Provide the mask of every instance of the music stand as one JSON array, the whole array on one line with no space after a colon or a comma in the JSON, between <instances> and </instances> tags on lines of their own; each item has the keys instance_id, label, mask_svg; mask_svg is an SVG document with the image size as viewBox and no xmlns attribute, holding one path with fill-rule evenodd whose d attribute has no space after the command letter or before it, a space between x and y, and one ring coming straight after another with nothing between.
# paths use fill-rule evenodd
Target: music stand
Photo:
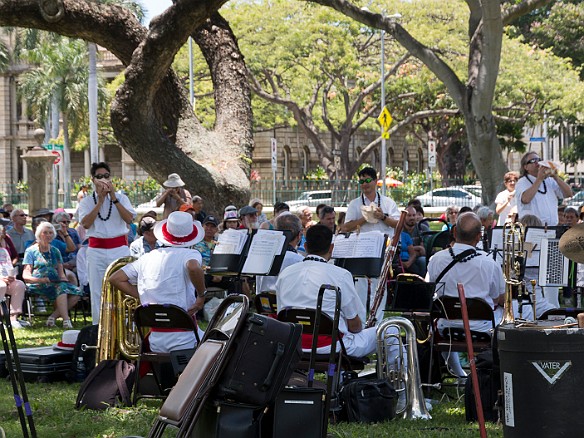
<instances>
[{"instance_id":1,"label":"music stand","mask_svg":"<svg viewBox=\"0 0 584 438\"><path fill-rule=\"evenodd\" d=\"M414 313L430 313L432 309L435 295L439 294L441 290L443 295L444 283L442 282L438 283L402 281L396 281L391 304L384 309L388 311L413 314Z\"/></svg>"},{"instance_id":2,"label":"music stand","mask_svg":"<svg viewBox=\"0 0 584 438\"><path fill-rule=\"evenodd\" d=\"M380 252L376 257L344 258L334 258L334 264L347 270L351 273L353 277L362 277L375 278L379 277L384 262L384 258L388 235L383 235L383 243Z\"/></svg>"},{"instance_id":3,"label":"music stand","mask_svg":"<svg viewBox=\"0 0 584 438\"><path fill-rule=\"evenodd\" d=\"M240 254L212 254L209 266L208 274L222 276L240 276L248 256L253 239L257 236L258 230L254 230L249 234ZM292 234L289 230L277 231L285 237L281 246L274 257L268 272L245 272L244 275L262 275L275 276L279 274L283 262L287 247L292 238Z\"/></svg>"}]
</instances>

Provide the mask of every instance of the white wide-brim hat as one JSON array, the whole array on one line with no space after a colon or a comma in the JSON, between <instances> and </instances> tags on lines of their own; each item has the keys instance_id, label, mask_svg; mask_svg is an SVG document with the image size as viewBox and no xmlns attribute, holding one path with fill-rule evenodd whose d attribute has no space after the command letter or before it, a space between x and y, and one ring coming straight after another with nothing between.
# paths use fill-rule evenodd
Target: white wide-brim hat
<instances>
[{"instance_id":1,"label":"white wide-brim hat","mask_svg":"<svg viewBox=\"0 0 584 438\"><path fill-rule=\"evenodd\" d=\"M164 187L171 188L181 187L185 186L185 184L178 174L174 173L173 173L169 175L168 174L168 178L163 184Z\"/></svg>"},{"instance_id":2,"label":"white wide-brim hat","mask_svg":"<svg viewBox=\"0 0 584 438\"><path fill-rule=\"evenodd\" d=\"M176 247L189 247L201 241L204 237L204 233L201 222L194 220L190 213L175 211L170 214L167 219L159 222L155 226L153 232L157 239L164 245Z\"/></svg>"},{"instance_id":3,"label":"white wide-brim hat","mask_svg":"<svg viewBox=\"0 0 584 438\"><path fill-rule=\"evenodd\" d=\"M81 330L67 330L63 332L61 341L55 344L53 344L53 348L56 349L68 351L73 351L79 334Z\"/></svg>"}]
</instances>

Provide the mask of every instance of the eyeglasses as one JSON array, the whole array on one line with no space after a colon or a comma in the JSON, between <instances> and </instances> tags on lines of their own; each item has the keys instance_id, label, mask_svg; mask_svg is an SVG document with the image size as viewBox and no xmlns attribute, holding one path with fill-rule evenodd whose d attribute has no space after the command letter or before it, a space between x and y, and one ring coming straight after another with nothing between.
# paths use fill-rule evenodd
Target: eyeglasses
<instances>
[{"instance_id":1,"label":"eyeglasses","mask_svg":"<svg viewBox=\"0 0 584 438\"><path fill-rule=\"evenodd\" d=\"M68 224L72 221L63 220L59 222L62 223Z\"/></svg>"},{"instance_id":2,"label":"eyeglasses","mask_svg":"<svg viewBox=\"0 0 584 438\"><path fill-rule=\"evenodd\" d=\"M106 173L102 174L96 174L94 177L94 178L99 179L109 179L110 177L110 173Z\"/></svg>"},{"instance_id":3,"label":"eyeglasses","mask_svg":"<svg viewBox=\"0 0 584 438\"><path fill-rule=\"evenodd\" d=\"M515 183L517 182L517 179L508 179L504 181L507 183L512 183L510 182Z\"/></svg>"},{"instance_id":4,"label":"eyeglasses","mask_svg":"<svg viewBox=\"0 0 584 438\"><path fill-rule=\"evenodd\" d=\"M538 157L534 158L533 158L529 160L525 163L526 165L529 164L537 163L541 161L542 161L542 159Z\"/></svg>"},{"instance_id":5,"label":"eyeglasses","mask_svg":"<svg viewBox=\"0 0 584 438\"><path fill-rule=\"evenodd\" d=\"M23 217L27 217L29 215L22 213L24 214L19 214L15 216Z\"/></svg>"},{"instance_id":6,"label":"eyeglasses","mask_svg":"<svg viewBox=\"0 0 584 438\"><path fill-rule=\"evenodd\" d=\"M359 184L371 183L373 180L373 178L367 178L363 179L359 179Z\"/></svg>"}]
</instances>

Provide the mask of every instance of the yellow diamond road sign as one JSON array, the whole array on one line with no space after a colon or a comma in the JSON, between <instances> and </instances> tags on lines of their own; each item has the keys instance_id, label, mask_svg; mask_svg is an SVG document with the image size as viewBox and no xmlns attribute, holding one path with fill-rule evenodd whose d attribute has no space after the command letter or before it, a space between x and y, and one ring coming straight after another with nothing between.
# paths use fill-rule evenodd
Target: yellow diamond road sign
<instances>
[{"instance_id":1,"label":"yellow diamond road sign","mask_svg":"<svg viewBox=\"0 0 584 438\"><path fill-rule=\"evenodd\" d=\"M382 128L382 137L386 139L389 138L389 128L393 119L387 107L384 107L380 114L378 118L378 120Z\"/></svg>"}]
</instances>

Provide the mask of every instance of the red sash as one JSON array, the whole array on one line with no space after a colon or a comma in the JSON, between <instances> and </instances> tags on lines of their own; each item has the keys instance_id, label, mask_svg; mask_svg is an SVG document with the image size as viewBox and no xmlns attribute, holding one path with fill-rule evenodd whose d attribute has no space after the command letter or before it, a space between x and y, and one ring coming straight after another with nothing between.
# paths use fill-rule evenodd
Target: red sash
<instances>
[{"instance_id":1,"label":"red sash","mask_svg":"<svg viewBox=\"0 0 584 438\"><path fill-rule=\"evenodd\" d=\"M117 248L123 246L127 246L127 235L122 235L117 237L111 238L105 238L89 237L89 247L94 248L106 249L110 249Z\"/></svg>"}]
</instances>

